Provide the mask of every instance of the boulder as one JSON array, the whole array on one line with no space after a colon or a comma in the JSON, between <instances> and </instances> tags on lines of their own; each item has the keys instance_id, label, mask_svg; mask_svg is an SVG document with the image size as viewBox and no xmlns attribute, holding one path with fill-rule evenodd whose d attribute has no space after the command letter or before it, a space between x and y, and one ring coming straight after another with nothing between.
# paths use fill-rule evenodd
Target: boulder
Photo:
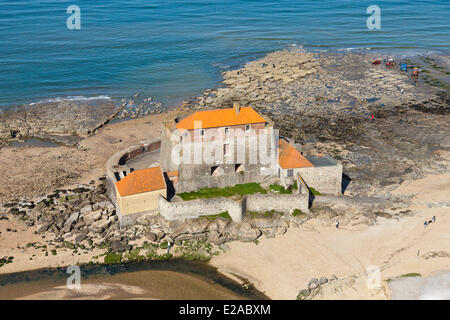
<instances>
[{"instance_id":1,"label":"boulder","mask_svg":"<svg viewBox=\"0 0 450 320\"><path fill-rule=\"evenodd\" d=\"M253 227L258 228L272 228L278 225L277 220L275 217L268 217L256 216L251 218L248 221Z\"/></svg>"},{"instance_id":2,"label":"boulder","mask_svg":"<svg viewBox=\"0 0 450 320\"><path fill-rule=\"evenodd\" d=\"M123 242L118 241L114 241L111 245L111 250L112 248L113 252L119 252L126 251L129 247L130 246L122 243Z\"/></svg>"},{"instance_id":3,"label":"boulder","mask_svg":"<svg viewBox=\"0 0 450 320\"><path fill-rule=\"evenodd\" d=\"M297 296L297 300L303 300L307 298L310 294L310 291L308 289L304 289L299 291Z\"/></svg>"},{"instance_id":4,"label":"boulder","mask_svg":"<svg viewBox=\"0 0 450 320\"><path fill-rule=\"evenodd\" d=\"M150 241L155 242L157 239L157 237L155 233L151 232L146 232L145 235L146 239L148 239Z\"/></svg>"},{"instance_id":5,"label":"boulder","mask_svg":"<svg viewBox=\"0 0 450 320\"><path fill-rule=\"evenodd\" d=\"M96 221L100 220L102 215L101 212L101 210L96 210L98 211L92 212L88 214L83 217L83 221L89 226L90 225Z\"/></svg>"},{"instance_id":6,"label":"boulder","mask_svg":"<svg viewBox=\"0 0 450 320\"><path fill-rule=\"evenodd\" d=\"M276 233L276 234L281 235L285 234L287 232L287 228L283 227L278 227Z\"/></svg>"},{"instance_id":7,"label":"boulder","mask_svg":"<svg viewBox=\"0 0 450 320\"><path fill-rule=\"evenodd\" d=\"M230 224L230 220L225 218L219 218L214 221L214 223L218 226L218 230L216 230L220 233L223 233L226 229L229 224Z\"/></svg>"},{"instance_id":8,"label":"boulder","mask_svg":"<svg viewBox=\"0 0 450 320\"><path fill-rule=\"evenodd\" d=\"M75 243L79 243L87 238L89 236L85 233L79 233L75 235L74 239Z\"/></svg>"},{"instance_id":9,"label":"boulder","mask_svg":"<svg viewBox=\"0 0 450 320\"><path fill-rule=\"evenodd\" d=\"M111 202L109 201L102 201L100 202L95 203L92 205L92 209L95 210L103 209L107 207L107 206L111 204Z\"/></svg>"},{"instance_id":10,"label":"boulder","mask_svg":"<svg viewBox=\"0 0 450 320\"><path fill-rule=\"evenodd\" d=\"M173 237L177 237L182 234L192 234L203 233L207 231L208 230L208 226L210 223L210 221L206 219L198 219L194 220L188 221L184 223L175 230L173 232Z\"/></svg>"},{"instance_id":11,"label":"boulder","mask_svg":"<svg viewBox=\"0 0 450 320\"><path fill-rule=\"evenodd\" d=\"M218 232L213 230L214 231L210 231L208 235L208 240L216 245L220 245L226 242L227 241L227 237L223 236Z\"/></svg>"},{"instance_id":12,"label":"boulder","mask_svg":"<svg viewBox=\"0 0 450 320\"><path fill-rule=\"evenodd\" d=\"M328 282L328 279L325 277L321 277L319 280L319 285L320 285L324 284Z\"/></svg>"},{"instance_id":13,"label":"boulder","mask_svg":"<svg viewBox=\"0 0 450 320\"><path fill-rule=\"evenodd\" d=\"M38 226L36 231L37 233L41 233L47 231L49 229L50 225L46 223L43 224Z\"/></svg>"},{"instance_id":14,"label":"boulder","mask_svg":"<svg viewBox=\"0 0 450 320\"><path fill-rule=\"evenodd\" d=\"M157 240L160 240L164 238L165 234L165 232L161 230L157 229L153 231L157 237Z\"/></svg>"},{"instance_id":15,"label":"boulder","mask_svg":"<svg viewBox=\"0 0 450 320\"><path fill-rule=\"evenodd\" d=\"M92 205L88 205L84 206L80 211L80 214L86 214L92 212L93 208L92 209Z\"/></svg>"},{"instance_id":16,"label":"boulder","mask_svg":"<svg viewBox=\"0 0 450 320\"><path fill-rule=\"evenodd\" d=\"M89 231L92 232L96 233L100 233L105 229L111 224L111 221L109 220L103 219L95 222L89 227Z\"/></svg>"},{"instance_id":17,"label":"boulder","mask_svg":"<svg viewBox=\"0 0 450 320\"><path fill-rule=\"evenodd\" d=\"M319 285L319 280L317 278L313 278L309 281L308 285L308 289L311 290L312 290L318 287Z\"/></svg>"},{"instance_id":18,"label":"boulder","mask_svg":"<svg viewBox=\"0 0 450 320\"><path fill-rule=\"evenodd\" d=\"M79 216L79 212L75 212L71 214L64 224L63 228L62 229L63 232L68 232L70 231L73 224L77 221Z\"/></svg>"},{"instance_id":19,"label":"boulder","mask_svg":"<svg viewBox=\"0 0 450 320\"><path fill-rule=\"evenodd\" d=\"M234 239L238 239L245 242L249 241L253 241L260 237L262 233L258 228L251 228L253 227L249 223L243 222L245 223L240 223L235 225L235 227L230 229L230 234Z\"/></svg>"},{"instance_id":20,"label":"boulder","mask_svg":"<svg viewBox=\"0 0 450 320\"><path fill-rule=\"evenodd\" d=\"M192 234L182 234L175 237L176 242L177 241L180 241L191 240L196 238L196 236Z\"/></svg>"},{"instance_id":21,"label":"boulder","mask_svg":"<svg viewBox=\"0 0 450 320\"><path fill-rule=\"evenodd\" d=\"M159 215L149 214L145 215L140 217L136 220L137 224L150 226L157 225L158 225L164 222L165 221L164 218Z\"/></svg>"},{"instance_id":22,"label":"boulder","mask_svg":"<svg viewBox=\"0 0 450 320\"><path fill-rule=\"evenodd\" d=\"M80 221L78 222L74 225L74 229L80 229L84 227L85 225L86 227L86 223L84 221Z\"/></svg>"}]
</instances>

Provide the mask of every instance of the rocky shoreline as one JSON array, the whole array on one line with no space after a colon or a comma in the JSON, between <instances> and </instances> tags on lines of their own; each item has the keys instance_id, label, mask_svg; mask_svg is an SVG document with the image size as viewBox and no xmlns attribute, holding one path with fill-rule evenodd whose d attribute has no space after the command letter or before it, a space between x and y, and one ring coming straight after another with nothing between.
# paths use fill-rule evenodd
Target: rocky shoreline
<instances>
[{"instance_id":1,"label":"rocky shoreline","mask_svg":"<svg viewBox=\"0 0 450 320\"><path fill-rule=\"evenodd\" d=\"M332 224L337 218L344 225L357 223L371 225L375 223L379 217L397 219L410 213L404 209L408 203L407 199L395 198L388 199L363 197L345 198L334 196L317 196L308 214L302 212L287 214L273 212L246 215L242 222L235 222L228 218L218 216L204 217L182 221L168 221L159 215L146 215L137 219L137 225L120 228L114 205L106 195L105 178L101 177L96 181L70 189L59 189L47 195L32 199L25 198L7 202L0 207L0 211L7 212L1 216L3 220L13 219L20 222L26 228L32 228L41 240L17 246L18 250L35 249L37 254L44 256L57 255L62 251L72 252L72 256L85 254L96 249L99 253L88 263L118 263L149 260L160 260L179 259L209 261L211 257L229 249L227 243L234 241L253 242L257 245L259 237L272 238L285 234L289 228L298 228L313 217L327 224ZM14 257L6 257L5 264L13 262ZM13 229L7 229L6 232L18 232Z\"/></svg>"},{"instance_id":2,"label":"rocky shoreline","mask_svg":"<svg viewBox=\"0 0 450 320\"><path fill-rule=\"evenodd\" d=\"M390 192L406 180L417 179L428 173L443 173L449 170L450 137L447 129L450 118L449 96L447 84L439 79L448 74L449 66L446 58L420 58L415 63L428 71L415 80L395 68L371 65L370 61L380 55L361 53L332 54L316 54L297 50L275 52L238 70L229 71L224 74L224 87L206 91L203 95L185 103L182 109L200 109L210 107L230 107L235 100L244 105L250 105L276 122L281 134L320 152L329 153L343 163L348 184L344 194L354 196L347 201L325 196L315 198L310 215L295 215L248 216L239 224L224 218L207 219L203 218L190 221L168 222L158 216L144 216L138 220L138 225L123 229L119 228L114 206L105 195L104 177L69 189L64 183L58 185L59 189L40 197L20 194L13 201L10 194L4 195L8 202L0 204L0 219L19 221L25 228L34 229L41 240L18 245L18 251L33 250L35 256L53 257L63 253L86 258L85 263L117 263L147 260L164 260L177 258L206 261L230 248L227 243L234 241L254 242L258 246L258 239L280 237L290 228L298 228L312 217L329 225L338 217L342 226L359 224L372 225L380 218L398 219L412 214L407 208L410 198L393 196ZM108 131L110 122L116 119L140 117L163 112L162 106L150 99L139 100L139 95L119 106L108 100L85 103L65 101L33 105L25 109L11 110L0 115L0 148L14 141L21 141L33 137L78 147L81 159L85 154L84 140ZM61 181L62 171L72 182L80 177L79 171L63 166L55 174L54 181ZM118 149L123 140L107 132L101 141L90 141L93 149L99 143L113 144ZM15 256L5 256L0 259L2 268L14 266ZM67 161L66 146L61 155L51 157L51 162ZM143 119L146 124L155 126L150 117ZM8 228L6 234L18 232L13 228ZM139 134L133 133L132 138L138 139Z\"/></svg>"},{"instance_id":3,"label":"rocky shoreline","mask_svg":"<svg viewBox=\"0 0 450 320\"><path fill-rule=\"evenodd\" d=\"M280 135L288 136L305 146L331 155L343 163L345 173L351 183L345 193L358 195L362 194L385 193L399 185L405 179L418 178L431 171L442 172L448 170L447 160L450 144L447 127L450 117L449 73L450 64L447 56L420 56L405 58L366 52L330 53L313 53L302 50L285 50L272 53L259 60L251 62L242 68L223 73L225 87L205 91L203 95L191 101L185 107L197 109L218 106L230 107L235 100L244 105L250 105L272 119L280 130ZM398 64L392 67L370 64L375 59L385 60L392 58L419 67L421 72L417 78L408 73L400 71Z\"/></svg>"},{"instance_id":4,"label":"rocky shoreline","mask_svg":"<svg viewBox=\"0 0 450 320\"><path fill-rule=\"evenodd\" d=\"M114 120L133 119L163 112L162 104L153 100L153 98L141 98L139 92L130 99L122 99L120 103L112 99L103 98L74 100L70 99L63 99L56 101L40 102L24 106L19 106L0 113L0 147L15 143L19 143L31 139L38 139L68 146L75 146L80 141Z\"/></svg>"},{"instance_id":5,"label":"rocky shoreline","mask_svg":"<svg viewBox=\"0 0 450 320\"><path fill-rule=\"evenodd\" d=\"M269 238L279 234L284 234L289 226L298 226L309 219L308 215L292 216L274 215L270 217L255 216L247 218L241 223L234 222L230 219L218 217L213 219L203 218L184 221L168 221L158 215L149 215L139 218L137 225L120 229L114 206L107 197L102 177L100 184L81 185L75 189L57 190L46 196L30 200L11 201L3 205L3 210L9 215L4 215L4 219L15 219L22 222L28 228L34 228L36 234L41 236L43 242L26 244L27 248L45 249L42 254L46 256L50 254L57 255L58 251L69 249L75 254L96 248L104 250L105 259L91 262L112 263L132 261L169 259L173 257L186 259L207 261L215 254L228 249L226 242L237 240L253 242L263 235ZM170 243L173 247L171 251L167 250ZM10 228L7 232L16 232Z\"/></svg>"}]
</instances>

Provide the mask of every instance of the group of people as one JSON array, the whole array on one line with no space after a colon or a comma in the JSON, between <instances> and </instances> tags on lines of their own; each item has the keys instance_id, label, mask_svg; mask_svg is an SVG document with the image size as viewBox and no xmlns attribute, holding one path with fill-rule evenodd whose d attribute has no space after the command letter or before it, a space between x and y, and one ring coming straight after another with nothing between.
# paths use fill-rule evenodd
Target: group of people
<instances>
[{"instance_id":1,"label":"group of people","mask_svg":"<svg viewBox=\"0 0 450 320\"><path fill-rule=\"evenodd\" d=\"M432 219L424 222L424 226L425 228L430 224L436 222L436 217L434 216L433 215Z\"/></svg>"}]
</instances>

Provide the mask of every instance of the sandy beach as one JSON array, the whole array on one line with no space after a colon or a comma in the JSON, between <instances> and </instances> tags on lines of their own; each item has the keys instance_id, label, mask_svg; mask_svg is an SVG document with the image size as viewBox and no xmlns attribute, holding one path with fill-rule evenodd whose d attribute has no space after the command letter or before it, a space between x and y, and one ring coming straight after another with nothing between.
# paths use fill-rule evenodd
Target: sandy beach
<instances>
[{"instance_id":1,"label":"sandy beach","mask_svg":"<svg viewBox=\"0 0 450 320\"><path fill-rule=\"evenodd\" d=\"M318 219L312 219L298 228L290 228L286 234L273 239L261 239L258 244L234 242L230 244L231 250L213 259L210 263L226 274L236 274L247 278L254 283L256 287L273 299L294 299L299 290L306 288L309 280L323 276L330 278L335 275L340 279L356 276L355 281L350 286L341 281L343 285L324 292L320 299L388 299L390 292L385 281L409 273L419 273L424 277L441 270L450 270L450 238L448 232L450 224L450 212L448 200L448 192L450 188L450 174L440 174L402 184L394 193L413 196L411 207L411 216L398 220L379 218L375 226L367 226L356 219L351 223L336 229L334 225L326 225ZM381 270L381 278L384 282L383 287L377 290L369 290L366 285L367 277L367 267L377 265ZM434 216L437 220L425 229L423 223ZM446 206L435 206L440 203L446 203ZM434 257L432 253L441 253Z\"/></svg>"},{"instance_id":2,"label":"sandy beach","mask_svg":"<svg viewBox=\"0 0 450 320\"><path fill-rule=\"evenodd\" d=\"M0 148L0 168L4 173L0 187L0 203L25 196L29 197L45 194L63 186L68 187L96 180L105 174L105 166L107 159L116 152L132 145L139 144L141 140L159 138L162 120L169 115L165 114L153 115L133 120L124 121L101 128L95 135L91 135L79 142L78 147L69 147L61 145L54 147L8 147Z\"/></svg>"}]
</instances>

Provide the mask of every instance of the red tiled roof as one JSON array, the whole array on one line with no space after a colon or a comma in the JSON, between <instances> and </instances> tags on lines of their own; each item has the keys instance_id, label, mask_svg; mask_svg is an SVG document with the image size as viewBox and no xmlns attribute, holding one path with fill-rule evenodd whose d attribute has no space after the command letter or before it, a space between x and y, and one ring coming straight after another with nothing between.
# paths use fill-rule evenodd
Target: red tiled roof
<instances>
[{"instance_id":1,"label":"red tiled roof","mask_svg":"<svg viewBox=\"0 0 450 320\"><path fill-rule=\"evenodd\" d=\"M136 170L132 172L122 179L115 183L120 196L124 196L142 193L152 191L164 189L166 188L165 182L161 168L159 167L160 166L141 170Z\"/></svg>"},{"instance_id":2,"label":"red tiled roof","mask_svg":"<svg viewBox=\"0 0 450 320\"><path fill-rule=\"evenodd\" d=\"M175 171L168 171L167 173L168 177L177 177L178 175L178 170L173 170Z\"/></svg>"},{"instance_id":3,"label":"red tiled roof","mask_svg":"<svg viewBox=\"0 0 450 320\"><path fill-rule=\"evenodd\" d=\"M194 129L194 121L201 121L201 128L223 127L226 126L240 125L256 123L264 123L267 121L261 116L251 107L240 107L239 113L235 112L234 108L210 110L204 111L199 111L181 120L176 126L177 129L181 129L190 130Z\"/></svg>"},{"instance_id":4,"label":"red tiled roof","mask_svg":"<svg viewBox=\"0 0 450 320\"><path fill-rule=\"evenodd\" d=\"M281 168L286 169L297 168L310 167L314 167L314 165L298 152L294 147L284 140L280 138L279 143L279 164Z\"/></svg>"}]
</instances>

